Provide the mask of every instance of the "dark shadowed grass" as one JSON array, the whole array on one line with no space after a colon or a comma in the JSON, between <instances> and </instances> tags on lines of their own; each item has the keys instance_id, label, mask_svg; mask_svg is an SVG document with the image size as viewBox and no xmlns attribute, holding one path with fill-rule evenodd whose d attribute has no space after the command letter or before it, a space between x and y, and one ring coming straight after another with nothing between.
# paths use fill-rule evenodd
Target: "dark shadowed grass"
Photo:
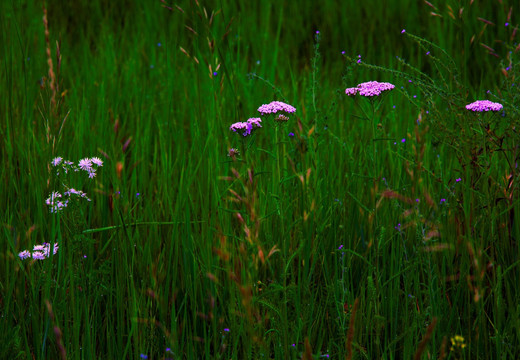
<instances>
[{"instance_id":1,"label":"dark shadowed grass","mask_svg":"<svg viewBox=\"0 0 520 360\"><path fill-rule=\"evenodd\" d=\"M248 4L192 1L174 4L160 1L132 4L77 1L69 4L53 1L46 3L49 35L46 41L41 7L18 0L2 3L0 19L3 49L0 92L1 130L2 236L0 255L0 304L1 358L139 359L376 358L515 358L519 334L518 170L518 38L512 3L490 4L447 2L443 5L403 1L387 3L381 11L379 1L341 4L304 2ZM104 162L95 178L82 186L93 202L52 215L44 201L59 185L48 164L57 155L76 162L85 157L99 156ZM250 140L228 130L231 124L258 116L257 107L277 99L298 108L286 125L274 126L274 116L265 118ZM369 80L388 81L397 87L385 94L373 118L370 100L345 96L344 89ZM59 243L59 252L45 261L18 258L18 252L46 242ZM464 106L480 98L502 103L505 111L494 114L472 114ZM54 77L49 76L47 49L51 54ZM241 156L227 157L230 147L238 148Z\"/></svg>"}]
</instances>

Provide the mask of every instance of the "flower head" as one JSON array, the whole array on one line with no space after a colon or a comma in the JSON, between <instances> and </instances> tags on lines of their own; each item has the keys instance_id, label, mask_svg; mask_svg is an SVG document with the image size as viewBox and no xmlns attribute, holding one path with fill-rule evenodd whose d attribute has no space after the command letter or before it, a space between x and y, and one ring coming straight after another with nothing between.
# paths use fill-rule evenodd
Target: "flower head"
<instances>
[{"instance_id":1,"label":"flower head","mask_svg":"<svg viewBox=\"0 0 520 360\"><path fill-rule=\"evenodd\" d=\"M19 256L21 260L23 260L27 258L31 257L31 253L27 250L25 250L21 252L17 255Z\"/></svg>"},{"instance_id":2,"label":"flower head","mask_svg":"<svg viewBox=\"0 0 520 360\"><path fill-rule=\"evenodd\" d=\"M275 114L281 112L288 113L286 114L291 114L295 112L296 108L292 106L282 102L278 101L274 101L268 104L264 104L258 108L258 113L259 111L262 115Z\"/></svg>"},{"instance_id":3,"label":"flower head","mask_svg":"<svg viewBox=\"0 0 520 360\"><path fill-rule=\"evenodd\" d=\"M230 131L231 129L234 133L235 132L244 130L243 134L241 135L246 136L250 135L253 128L253 126L251 123L245 122L238 122L236 123L235 123L230 126Z\"/></svg>"},{"instance_id":4,"label":"flower head","mask_svg":"<svg viewBox=\"0 0 520 360\"><path fill-rule=\"evenodd\" d=\"M261 128L262 127L261 124L262 121L261 118L249 118L247 121L247 123L251 124L253 127L253 129L257 128Z\"/></svg>"},{"instance_id":5,"label":"flower head","mask_svg":"<svg viewBox=\"0 0 520 360\"><path fill-rule=\"evenodd\" d=\"M344 91L348 96L352 96L358 94L362 96L369 97L379 96L383 91L391 90L395 88L393 84L386 82L369 81L371 82L365 82L357 85L357 87L352 88L348 88Z\"/></svg>"},{"instance_id":6,"label":"flower head","mask_svg":"<svg viewBox=\"0 0 520 360\"><path fill-rule=\"evenodd\" d=\"M228 152L228 155L226 156L234 158L239 155L240 155L240 153L238 149L234 148L230 148Z\"/></svg>"},{"instance_id":7,"label":"flower head","mask_svg":"<svg viewBox=\"0 0 520 360\"><path fill-rule=\"evenodd\" d=\"M261 119L259 118L251 118L244 122L239 122L235 123L230 126L230 130L235 131L233 132L241 131L245 131L241 134L244 136L247 136L251 134L252 130L256 129L257 128L261 128Z\"/></svg>"},{"instance_id":8,"label":"flower head","mask_svg":"<svg viewBox=\"0 0 520 360\"><path fill-rule=\"evenodd\" d=\"M282 114L280 114L276 116L274 120L277 122L282 123L286 123L289 119L290 118Z\"/></svg>"},{"instance_id":9,"label":"flower head","mask_svg":"<svg viewBox=\"0 0 520 360\"><path fill-rule=\"evenodd\" d=\"M57 166L62 162L63 158L59 157L57 157L53 159L51 163L52 163L53 166Z\"/></svg>"},{"instance_id":10,"label":"flower head","mask_svg":"<svg viewBox=\"0 0 520 360\"><path fill-rule=\"evenodd\" d=\"M44 259L49 257L51 249L51 244L49 243L45 243L41 245L34 245L32 253L27 250L22 251L18 255L22 261L23 260L32 257L33 259L40 260L44 260ZM58 245L56 242L53 247L53 254L56 254L58 250Z\"/></svg>"},{"instance_id":11,"label":"flower head","mask_svg":"<svg viewBox=\"0 0 520 360\"><path fill-rule=\"evenodd\" d=\"M90 159L92 163L98 166L102 166L103 165L103 161L96 157L94 157Z\"/></svg>"},{"instance_id":12,"label":"flower head","mask_svg":"<svg viewBox=\"0 0 520 360\"><path fill-rule=\"evenodd\" d=\"M92 163L91 159L87 158L83 158L85 159L80 160L78 164L79 168L82 170L90 172L92 169Z\"/></svg>"},{"instance_id":13,"label":"flower head","mask_svg":"<svg viewBox=\"0 0 520 360\"><path fill-rule=\"evenodd\" d=\"M452 345L450 349L452 351L464 349L466 346L465 341L463 336L459 335L455 335L453 338L452 336L450 340L452 344Z\"/></svg>"},{"instance_id":14,"label":"flower head","mask_svg":"<svg viewBox=\"0 0 520 360\"><path fill-rule=\"evenodd\" d=\"M471 111L478 112L498 111L502 110L503 106L499 103L492 102L488 100L479 100L467 105L466 104L466 109Z\"/></svg>"}]
</instances>

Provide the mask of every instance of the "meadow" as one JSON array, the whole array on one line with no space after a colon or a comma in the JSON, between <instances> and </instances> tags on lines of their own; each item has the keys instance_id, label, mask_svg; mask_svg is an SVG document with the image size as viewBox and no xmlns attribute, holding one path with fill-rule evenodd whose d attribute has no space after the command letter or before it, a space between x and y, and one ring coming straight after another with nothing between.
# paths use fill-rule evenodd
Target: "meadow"
<instances>
[{"instance_id":1,"label":"meadow","mask_svg":"<svg viewBox=\"0 0 520 360\"><path fill-rule=\"evenodd\" d=\"M0 359L515 359L520 351L520 213L519 196L520 117L518 8L513 0L381 1L203 1L45 1L7 0L0 3L0 158L0 205Z\"/></svg>"}]
</instances>

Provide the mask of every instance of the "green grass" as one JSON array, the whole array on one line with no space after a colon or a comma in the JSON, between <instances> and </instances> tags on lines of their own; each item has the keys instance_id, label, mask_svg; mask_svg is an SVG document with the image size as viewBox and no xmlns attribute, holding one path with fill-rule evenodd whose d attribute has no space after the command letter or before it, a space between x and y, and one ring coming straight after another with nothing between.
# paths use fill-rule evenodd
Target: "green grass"
<instances>
[{"instance_id":1,"label":"green grass","mask_svg":"<svg viewBox=\"0 0 520 360\"><path fill-rule=\"evenodd\" d=\"M380 5L379 1L347 2L339 7L333 2L254 2L185 1L175 5L158 1L135 2L50 1L46 4L50 35L46 43L41 3L12 0L0 4L1 45L0 128L1 183L0 304L0 358L21 359L201 359L380 359L511 359L520 351L520 278L518 173L520 111L517 78L519 74L515 12L508 18L513 1L490 4L449 1L435 9L422 2L403 0ZM93 180L75 173L68 184L87 193L92 200L53 214L44 202L52 191L64 191L48 165L57 155L74 162L93 155L105 161ZM287 125L275 126L273 117L263 119L263 127L245 139L229 130L230 124L258 116L257 107L277 99L297 108ZM377 109L367 98L345 96L344 89L371 80L392 82L397 88L384 94ZM59 252L46 260L19 259L19 252L45 242L59 243ZM504 112L476 116L464 106L481 98L503 103ZM56 80L53 94L46 51L49 43ZM460 334L466 346L452 349L451 339ZM241 151L236 160L226 155L233 146ZM62 58L58 67L56 42ZM495 49L492 55L482 44Z\"/></svg>"}]
</instances>

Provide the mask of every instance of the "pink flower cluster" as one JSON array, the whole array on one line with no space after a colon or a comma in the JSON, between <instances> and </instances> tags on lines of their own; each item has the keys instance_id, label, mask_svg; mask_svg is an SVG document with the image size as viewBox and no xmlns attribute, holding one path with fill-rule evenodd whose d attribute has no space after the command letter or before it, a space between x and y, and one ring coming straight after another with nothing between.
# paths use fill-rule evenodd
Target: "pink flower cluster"
<instances>
[{"instance_id":1,"label":"pink flower cluster","mask_svg":"<svg viewBox=\"0 0 520 360\"><path fill-rule=\"evenodd\" d=\"M503 107L500 103L492 102L488 100L479 100L467 105L466 104L466 109L471 111L478 112L499 111L503 109Z\"/></svg>"},{"instance_id":2,"label":"pink flower cluster","mask_svg":"<svg viewBox=\"0 0 520 360\"><path fill-rule=\"evenodd\" d=\"M272 103L266 104L263 105L258 108L258 112L262 115L275 114L279 112L284 112L288 114L293 114L296 110L296 108L292 106L282 102L278 101L273 101Z\"/></svg>"},{"instance_id":3,"label":"pink flower cluster","mask_svg":"<svg viewBox=\"0 0 520 360\"><path fill-rule=\"evenodd\" d=\"M31 258L38 260L42 260L49 257L50 256L51 248L51 244L49 243L45 243L41 245L35 245L32 252L25 250L19 253L18 255L20 258L22 260L33 257ZM57 253L58 249L58 245L56 242L53 247L53 252L54 256Z\"/></svg>"},{"instance_id":4,"label":"pink flower cluster","mask_svg":"<svg viewBox=\"0 0 520 360\"><path fill-rule=\"evenodd\" d=\"M238 122L231 125L229 129L233 131L234 132L245 130L244 131L242 135L247 136L251 134L252 130L257 128L261 128L261 119L259 118L251 118L244 122Z\"/></svg>"},{"instance_id":5,"label":"pink flower cluster","mask_svg":"<svg viewBox=\"0 0 520 360\"><path fill-rule=\"evenodd\" d=\"M56 157L51 161L51 165L57 169L56 172L59 177L61 169L67 174L70 170L76 172L81 170L87 172L89 178L95 178L97 168L103 166L103 161L96 157L90 158L85 158L79 161L77 166L72 162L65 160L61 157ZM50 208L50 213L57 213L67 207L71 198L74 197L77 199L82 198L86 199L87 201L91 201L83 191L65 186L66 191L62 194L59 192L55 191L50 194L49 198L46 199L46 203Z\"/></svg>"},{"instance_id":6,"label":"pink flower cluster","mask_svg":"<svg viewBox=\"0 0 520 360\"><path fill-rule=\"evenodd\" d=\"M46 199L46 203L50 208L50 213L57 213L64 209L68 205L69 201L72 196L76 196L79 198L84 198L88 201L91 201L83 191L72 188L68 188L63 194L56 192L52 192L50 196ZM67 198L63 197L66 196Z\"/></svg>"},{"instance_id":7,"label":"pink flower cluster","mask_svg":"<svg viewBox=\"0 0 520 360\"><path fill-rule=\"evenodd\" d=\"M85 158L79 161L76 167L73 162L67 161L60 157L55 157L50 163L55 167L61 166L65 173L68 173L69 170L77 171L82 170L87 172L90 178L94 178L96 175L96 170L98 169L93 166L99 167L103 166L103 161L96 157L90 158ZM59 169L56 174L59 176Z\"/></svg>"},{"instance_id":8,"label":"pink flower cluster","mask_svg":"<svg viewBox=\"0 0 520 360\"><path fill-rule=\"evenodd\" d=\"M365 82L357 85L357 87L349 88L346 89L345 92L348 96L353 96L359 93L360 96L370 97L379 96L382 92L394 89L395 87L393 84L386 82L369 81L371 82Z\"/></svg>"}]
</instances>

